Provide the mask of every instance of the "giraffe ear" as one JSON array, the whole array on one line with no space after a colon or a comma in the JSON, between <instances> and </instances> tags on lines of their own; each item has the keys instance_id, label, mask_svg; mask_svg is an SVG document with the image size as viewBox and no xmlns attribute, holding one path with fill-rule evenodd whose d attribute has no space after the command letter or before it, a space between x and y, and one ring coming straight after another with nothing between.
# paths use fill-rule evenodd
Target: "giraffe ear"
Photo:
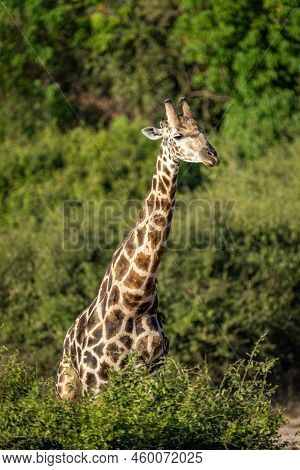
<instances>
[{"instance_id":1,"label":"giraffe ear","mask_svg":"<svg viewBox=\"0 0 300 470\"><path fill-rule=\"evenodd\" d=\"M145 136L151 140L156 140L162 138L162 130L158 128L150 127L145 127L147 128L143 128L141 131Z\"/></svg>"}]
</instances>

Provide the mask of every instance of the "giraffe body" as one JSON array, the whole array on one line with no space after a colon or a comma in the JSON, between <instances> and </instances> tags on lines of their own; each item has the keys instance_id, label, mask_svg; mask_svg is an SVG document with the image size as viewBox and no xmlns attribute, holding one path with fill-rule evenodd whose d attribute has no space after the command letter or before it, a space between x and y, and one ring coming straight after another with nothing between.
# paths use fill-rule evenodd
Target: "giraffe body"
<instances>
[{"instance_id":1,"label":"giraffe body","mask_svg":"<svg viewBox=\"0 0 300 470\"><path fill-rule=\"evenodd\" d=\"M170 230L174 206L178 172L180 161L193 161L195 153L189 145L187 150L179 145L173 137L175 131L173 119L177 118L182 133L185 129L186 137L192 138L193 133L199 135L203 147L214 151L214 159L206 161L218 163L216 153L208 143L195 122L188 116L179 117L173 113L168 101L166 108L168 120L160 124L162 129L147 128L142 132L156 140L158 133L163 139L152 180L151 190L144 202L136 224L120 247L115 252L104 276L97 296L88 308L81 313L68 331L64 342L62 359L58 370L57 381L57 393L62 398L74 398L78 392L83 393L89 390L99 393L103 384L107 381L109 367L119 370L123 367L125 355L135 352L151 368L161 361L168 351L168 342L163 329L163 315L158 309L157 284L157 270L163 254ZM185 108L187 115L189 109Z\"/></svg>"}]
</instances>

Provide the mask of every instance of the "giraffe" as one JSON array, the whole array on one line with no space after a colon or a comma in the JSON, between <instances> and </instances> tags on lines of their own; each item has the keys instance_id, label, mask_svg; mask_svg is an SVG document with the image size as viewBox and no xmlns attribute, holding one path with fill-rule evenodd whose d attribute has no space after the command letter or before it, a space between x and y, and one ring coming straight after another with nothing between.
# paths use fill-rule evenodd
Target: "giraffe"
<instances>
[{"instance_id":1,"label":"giraffe","mask_svg":"<svg viewBox=\"0 0 300 470\"><path fill-rule=\"evenodd\" d=\"M182 113L178 116L170 99L165 101L166 118L160 123L160 128L148 127L141 130L151 140L162 139L150 190L139 213L137 222L124 241L114 254L101 283L98 294L89 307L80 314L68 331L64 341L62 358L58 370L56 387L57 395L63 399L71 399L91 390L97 395L108 379L109 367L119 370L123 367L126 355L135 352L150 370L163 360L168 351L168 342L163 329L164 315L158 310L157 281L157 271L165 249L172 221L179 166L182 161L200 163L208 167L217 166L219 162L216 150L209 144L203 132L192 117L190 108L185 98L180 98Z\"/></svg>"}]
</instances>

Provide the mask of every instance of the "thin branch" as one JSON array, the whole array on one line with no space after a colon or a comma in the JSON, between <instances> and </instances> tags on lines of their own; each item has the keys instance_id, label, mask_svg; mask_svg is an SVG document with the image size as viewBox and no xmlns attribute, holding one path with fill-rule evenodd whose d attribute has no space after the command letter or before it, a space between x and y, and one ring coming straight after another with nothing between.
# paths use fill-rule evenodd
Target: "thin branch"
<instances>
[{"instance_id":1,"label":"thin branch","mask_svg":"<svg viewBox=\"0 0 300 470\"><path fill-rule=\"evenodd\" d=\"M189 96L194 97L199 97L199 96L215 101L226 101L231 97L227 95L218 95L214 93L207 90L198 90L196 91L191 91L189 94Z\"/></svg>"}]
</instances>

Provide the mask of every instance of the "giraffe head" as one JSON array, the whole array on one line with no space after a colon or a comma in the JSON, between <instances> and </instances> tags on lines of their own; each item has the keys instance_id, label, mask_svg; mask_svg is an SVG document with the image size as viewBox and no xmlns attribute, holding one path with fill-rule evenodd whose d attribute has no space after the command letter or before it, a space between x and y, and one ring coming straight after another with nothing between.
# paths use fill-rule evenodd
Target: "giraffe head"
<instances>
[{"instance_id":1,"label":"giraffe head","mask_svg":"<svg viewBox=\"0 0 300 470\"><path fill-rule=\"evenodd\" d=\"M163 145L167 146L170 154L174 160L179 162L183 161L188 162L202 163L206 166L214 166L219 165L220 161L216 151L210 144L198 124L192 117L190 108L185 98L181 98L180 103L182 106L182 114L178 116L170 99L165 101L166 115L166 119L160 123L160 128L149 127L142 129L142 133L151 140L163 139Z\"/></svg>"}]
</instances>

